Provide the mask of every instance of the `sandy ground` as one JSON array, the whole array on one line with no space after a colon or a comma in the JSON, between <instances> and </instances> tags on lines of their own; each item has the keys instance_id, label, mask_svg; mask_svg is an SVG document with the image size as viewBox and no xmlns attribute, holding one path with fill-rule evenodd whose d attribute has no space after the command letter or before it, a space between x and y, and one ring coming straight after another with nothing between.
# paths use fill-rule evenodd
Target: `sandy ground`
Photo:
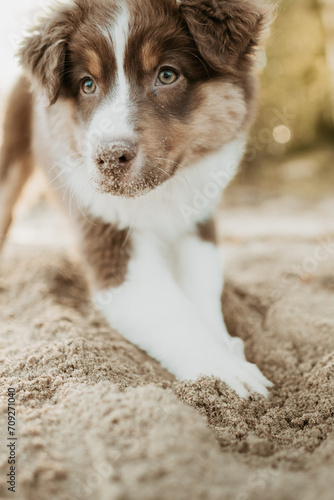
<instances>
[{"instance_id":1,"label":"sandy ground","mask_svg":"<svg viewBox=\"0 0 334 500\"><path fill-rule=\"evenodd\" d=\"M275 384L268 401L256 396L242 401L219 381L206 379L191 383L180 383L145 354L127 342L107 325L90 301L82 266L72 243L70 229L54 209L33 207L27 215L23 212L12 232L0 265L0 498L11 498L3 481L8 470L6 444L6 390L11 386L17 389L18 431L18 470L16 499L21 500L200 500L327 500L334 498L334 468L334 242L333 203L329 198L310 205L293 199L267 200L243 207L241 201L255 196L237 190L230 205L219 218L220 236L226 252L226 285L223 304L230 333L244 337L248 359L256 363Z\"/></svg>"},{"instance_id":2,"label":"sandy ground","mask_svg":"<svg viewBox=\"0 0 334 500\"><path fill-rule=\"evenodd\" d=\"M35 205L32 187L26 194L8 244L0 261L0 499L41 500L332 500L334 488L334 239L333 200L328 197L312 202L298 200L294 196L273 199L259 191L236 189L229 194L229 202L218 220L222 246L225 250L227 282L223 299L226 320L231 333L245 338L247 358L257 363L275 385L267 401L255 395L243 402L219 381L204 379L194 383L180 383L144 353L127 342L108 326L89 299L83 268L73 240L71 229L49 204ZM18 70L13 58L13 51L27 24L31 5L46 3L35 0L17 0L10 4L0 1L2 16L0 20L0 59L6 70L0 78L0 108ZM17 493L8 493L5 481L8 468L6 392L9 386L17 389L17 458ZM298 164L287 164L282 172L295 190L300 189L306 173L319 178L318 161L306 165L304 160Z\"/></svg>"}]
</instances>

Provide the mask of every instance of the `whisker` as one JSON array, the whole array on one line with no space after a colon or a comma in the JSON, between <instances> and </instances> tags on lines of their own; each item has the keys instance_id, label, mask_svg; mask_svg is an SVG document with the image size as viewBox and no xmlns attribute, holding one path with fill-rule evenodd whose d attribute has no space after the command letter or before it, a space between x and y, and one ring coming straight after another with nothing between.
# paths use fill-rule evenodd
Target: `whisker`
<instances>
[{"instance_id":1,"label":"whisker","mask_svg":"<svg viewBox=\"0 0 334 500\"><path fill-rule=\"evenodd\" d=\"M71 185L70 189L69 200L69 216L72 223L73 224L74 222L72 208L73 199L75 195L74 190L74 189Z\"/></svg>"},{"instance_id":2,"label":"whisker","mask_svg":"<svg viewBox=\"0 0 334 500\"><path fill-rule=\"evenodd\" d=\"M157 166L154 167L154 168L161 171L162 172L168 177L170 178L172 176L163 169Z\"/></svg>"},{"instance_id":3,"label":"whisker","mask_svg":"<svg viewBox=\"0 0 334 500\"><path fill-rule=\"evenodd\" d=\"M177 162L176 161L163 158L156 158L156 160L158 160L170 162L180 167L181 168L178 172L184 181L185 181L190 192L192 192L191 190L191 186L190 186L188 181L184 174L183 175L182 169L184 169L188 168L186 166Z\"/></svg>"},{"instance_id":4,"label":"whisker","mask_svg":"<svg viewBox=\"0 0 334 500\"><path fill-rule=\"evenodd\" d=\"M96 226L97 224L88 218L81 204L80 198L76 196L77 205L80 212L83 217L86 221L92 225ZM79 186L80 190L85 191L85 187L81 178L80 180L80 185L82 186Z\"/></svg>"},{"instance_id":5,"label":"whisker","mask_svg":"<svg viewBox=\"0 0 334 500\"><path fill-rule=\"evenodd\" d=\"M170 162L178 166L180 166L184 168L186 168L185 166L179 163L172 160L167 159L163 158L155 158L155 160L160 160Z\"/></svg>"},{"instance_id":6,"label":"whisker","mask_svg":"<svg viewBox=\"0 0 334 500\"><path fill-rule=\"evenodd\" d=\"M49 187L54 191L56 191L63 187L66 183L63 184L56 187L52 186L51 185L57 181L59 179L60 179L63 174L63 172L60 172L60 173L53 178L53 179L43 186L43 189L45 189Z\"/></svg>"}]
</instances>

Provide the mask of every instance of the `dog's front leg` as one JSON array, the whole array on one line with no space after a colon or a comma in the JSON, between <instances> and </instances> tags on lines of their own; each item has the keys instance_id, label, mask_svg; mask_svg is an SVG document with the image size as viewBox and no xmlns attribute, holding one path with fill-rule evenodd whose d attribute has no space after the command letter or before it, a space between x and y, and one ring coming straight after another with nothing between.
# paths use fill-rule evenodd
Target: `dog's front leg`
<instances>
[{"instance_id":1,"label":"dog's front leg","mask_svg":"<svg viewBox=\"0 0 334 500\"><path fill-rule=\"evenodd\" d=\"M176 251L177 259L176 273L179 284L186 295L195 306L202 320L214 335L216 339L248 365L245 359L243 341L239 338L231 337L227 330L223 316L221 302L223 287L223 273L220 253L217 244L214 223L211 219L197 226L196 230L184 235L178 242ZM264 388L272 385L253 364L260 385L262 384ZM260 386L256 391L261 392Z\"/></svg>"},{"instance_id":2,"label":"dog's front leg","mask_svg":"<svg viewBox=\"0 0 334 500\"><path fill-rule=\"evenodd\" d=\"M131 243L126 239L126 232L118 232L98 224L90 228L90 232L99 232L99 236L86 233L83 249L95 277L96 285L94 295L95 301L111 325L130 341L146 351L180 379L195 379L201 375L216 376L224 381L241 396L247 396L249 389L266 394L265 386L257 368L238 357L215 337L214 333L202 318L195 305L185 294L175 279L168 264L169 254L151 234L132 234Z\"/></svg>"},{"instance_id":3,"label":"dog's front leg","mask_svg":"<svg viewBox=\"0 0 334 500\"><path fill-rule=\"evenodd\" d=\"M202 319L215 334L218 340L226 345L231 350L241 358L245 360L244 354L243 341L239 338L232 338L229 334L225 325L222 312L221 299L223 288L223 272L220 253L217 245L215 228L213 220L209 220L204 223L198 224L194 231L186 234L179 239L176 250L177 260L177 279L183 291L195 305Z\"/></svg>"}]
</instances>

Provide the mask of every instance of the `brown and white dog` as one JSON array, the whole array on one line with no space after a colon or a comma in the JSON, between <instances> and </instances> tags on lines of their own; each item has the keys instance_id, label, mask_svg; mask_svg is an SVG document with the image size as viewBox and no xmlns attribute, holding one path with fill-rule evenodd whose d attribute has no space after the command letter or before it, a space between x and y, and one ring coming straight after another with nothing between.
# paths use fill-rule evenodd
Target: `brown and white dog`
<instances>
[{"instance_id":1,"label":"brown and white dog","mask_svg":"<svg viewBox=\"0 0 334 500\"><path fill-rule=\"evenodd\" d=\"M12 93L6 115L0 169L0 232L3 241L11 222L13 207L36 162L44 168L71 212L91 277L93 297L112 326L159 361L180 379L194 379L201 375L220 377L242 397L253 391L266 395L270 383L255 366L244 359L242 340L229 337L221 312L222 273L212 217L223 189L236 171L242 157L255 106L254 53L269 23L269 10L254 0L74 0L65 5L58 5L24 42L19 53L25 73Z\"/></svg>"}]
</instances>

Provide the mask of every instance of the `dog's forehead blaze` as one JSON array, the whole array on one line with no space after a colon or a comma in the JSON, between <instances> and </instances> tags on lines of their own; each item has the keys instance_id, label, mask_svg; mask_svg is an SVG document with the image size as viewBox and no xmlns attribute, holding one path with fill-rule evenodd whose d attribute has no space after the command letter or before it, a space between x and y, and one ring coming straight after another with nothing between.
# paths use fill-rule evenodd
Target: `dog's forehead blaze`
<instances>
[{"instance_id":1,"label":"dog's forehead blaze","mask_svg":"<svg viewBox=\"0 0 334 500\"><path fill-rule=\"evenodd\" d=\"M152 3L141 0L123 1L112 14L107 13L102 23L97 29L85 21L81 29L77 31L71 44L74 53L77 59L82 59L89 74L101 81L106 88L124 74L128 80L140 80L142 74L150 73L155 70L166 53L174 54L176 50L189 49L191 42L180 26L179 22L175 22L180 17L175 12L161 9L163 2L158 2L159 9L152 8Z\"/></svg>"}]
</instances>

